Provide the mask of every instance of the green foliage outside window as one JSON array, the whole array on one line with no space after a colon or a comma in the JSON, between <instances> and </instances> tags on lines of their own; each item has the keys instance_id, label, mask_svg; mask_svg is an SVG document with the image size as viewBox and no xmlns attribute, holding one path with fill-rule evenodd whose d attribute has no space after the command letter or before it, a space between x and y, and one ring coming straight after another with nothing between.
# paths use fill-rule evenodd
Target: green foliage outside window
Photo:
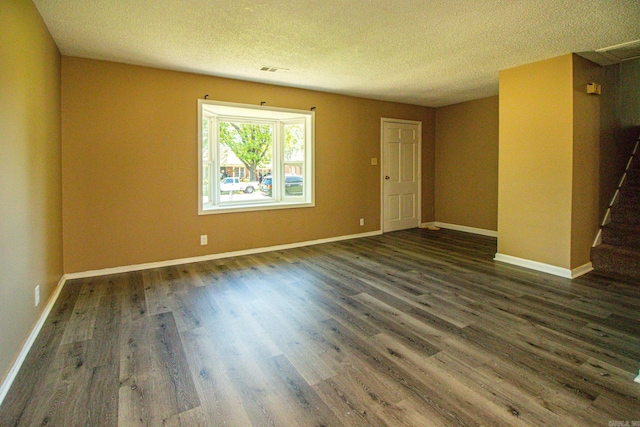
<instances>
[{"instance_id":1,"label":"green foliage outside window","mask_svg":"<svg viewBox=\"0 0 640 427\"><path fill-rule=\"evenodd\" d=\"M267 165L271 162L272 152L273 131L271 125L226 122L220 122L219 127L219 133L220 143L226 145L248 169L250 174L249 181L257 181L256 169Z\"/></svg>"}]
</instances>

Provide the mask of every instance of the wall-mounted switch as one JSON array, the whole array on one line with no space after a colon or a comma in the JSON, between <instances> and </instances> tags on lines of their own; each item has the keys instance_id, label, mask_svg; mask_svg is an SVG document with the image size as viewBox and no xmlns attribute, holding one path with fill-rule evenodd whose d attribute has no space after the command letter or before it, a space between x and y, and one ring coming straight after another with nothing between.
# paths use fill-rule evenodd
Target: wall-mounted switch
<instances>
[{"instance_id":1,"label":"wall-mounted switch","mask_svg":"<svg viewBox=\"0 0 640 427\"><path fill-rule=\"evenodd\" d=\"M208 236L206 235L201 235L200 238L200 244L203 245L207 245L208 243Z\"/></svg>"}]
</instances>

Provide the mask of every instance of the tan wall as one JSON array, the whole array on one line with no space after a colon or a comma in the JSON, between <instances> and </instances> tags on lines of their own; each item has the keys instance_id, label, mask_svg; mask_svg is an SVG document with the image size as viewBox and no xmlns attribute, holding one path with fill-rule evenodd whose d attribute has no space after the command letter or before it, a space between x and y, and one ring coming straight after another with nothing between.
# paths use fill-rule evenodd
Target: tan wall
<instances>
[{"instance_id":1,"label":"tan wall","mask_svg":"<svg viewBox=\"0 0 640 427\"><path fill-rule=\"evenodd\" d=\"M436 111L435 178L435 221L497 231L498 179L498 96L486 98L439 108Z\"/></svg>"},{"instance_id":2,"label":"tan wall","mask_svg":"<svg viewBox=\"0 0 640 427\"><path fill-rule=\"evenodd\" d=\"M618 86L620 69L619 64L603 67L602 87L603 91L600 97L600 151L599 155L600 161L599 170L600 182L598 218L602 220L618 185L632 149L628 144L623 144L620 120L617 114L617 107L619 96Z\"/></svg>"},{"instance_id":3,"label":"tan wall","mask_svg":"<svg viewBox=\"0 0 640 427\"><path fill-rule=\"evenodd\" d=\"M0 381L1 383L63 273L62 262L60 139L60 54L32 2L20 0L3 0L0 5L0 94L0 136L2 159L0 166ZM38 308L34 306L34 289L37 284L41 289L41 302Z\"/></svg>"},{"instance_id":4,"label":"tan wall","mask_svg":"<svg viewBox=\"0 0 640 427\"><path fill-rule=\"evenodd\" d=\"M435 140L436 118L435 109L431 109L428 117L423 122L422 166L422 178L423 182L422 189L422 213L421 218L422 222L430 222L435 220Z\"/></svg>"},{"instance_id":5,"label":"tan wall","mask_svg":"<svg viewBox=\"0 0 640 427\"><path fill-rule=\"evenodd\" d=\"M380 228L380 166L371 166L371 157L380 158L380 117L422 120L426 161L422 193L434 194L428 155L433 151L433 109L289 88L63 56L62 70L64 233L65 269L67 273L255 248L373 231ZM270 106L305 109L316 106L316 207L310 208L197 216L197 100L206 94L210 99L258 105L263 100ZM209 246L199 246L200 234L209 234ZM427 198L423 212L432 211ZM365 227L359 227L359 218L365 218Z\"/></svg>"},{"instance_id":6,"label":"tan wall","mask_svg":"<svg viewBox=\"0 0 640 427\"><path fill-rule=\"evenodd\" d=\"M544 263L563 268L570 268L573 122L572 54L501 71L499 77L499 162L498 207L498 253Z\"/></svg>"},{"instance_id":7,"label":"tan wall","mask_svg":"<svg viewBox=\"0 0 640 427\"><path fill-rule=\"evenodd\" d=\"M592 82L602 83L605 75L603 67L573 54L573 125L574 129L573 140L573 174L572 193L571 270L590 262L591 247L599 227L599 203L600 181L599 173L600 157L600 96L587 94L587 83Z\"/></svg>"},{"instance_id":8,"label":"tan wall","mask_svg":"<svg viewBox=\"0 0 640 427\"><path fill-rule=\"evenodd\" d=\"M622 127L630 135L631 139L637 139L640 128L640 58L632 61L625 61L620 64L620 89L619 112Z\"/></svg>"},{"instance_id":9,"label":"tan wall","mask_svg":"<svg viewBox=\"0 0 640 427\"><path fill-rule=\"evenodd\" d=\"M603 91L600 100L600 121L601 125L600 146L600 166L599 170L600 180L599 217L602 220L625 169L631 153L640 134L640 59L609 66L603 68L602 84Z\"/></svg>"}]
</instances>

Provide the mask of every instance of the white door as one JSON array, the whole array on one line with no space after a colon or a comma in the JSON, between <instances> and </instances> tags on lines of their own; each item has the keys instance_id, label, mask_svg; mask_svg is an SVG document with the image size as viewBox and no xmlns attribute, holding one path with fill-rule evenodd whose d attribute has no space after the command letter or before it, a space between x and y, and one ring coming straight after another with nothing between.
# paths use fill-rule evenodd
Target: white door
<instances>
[{"instance_id":1,"label":"white door","mask_svg":"<svg viewBox=\"0 0 640 427\"><path fill-rule=\"evenodd\" d=\"M421 149L421 122L387 119L382 119L382 192L383 232L399 230L418 227L420 223Z\"/></svg>"}]
</instances>

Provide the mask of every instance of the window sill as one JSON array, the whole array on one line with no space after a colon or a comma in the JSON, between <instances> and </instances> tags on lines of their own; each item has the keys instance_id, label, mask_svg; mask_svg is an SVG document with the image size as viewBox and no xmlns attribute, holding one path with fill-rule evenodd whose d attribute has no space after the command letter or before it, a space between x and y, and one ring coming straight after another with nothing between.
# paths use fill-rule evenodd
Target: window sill
<instances>
[{"instance_id":1,"label":"window sill","mask_svg":"<svg viewBox=\"0 0 640 427\"><path fill-rule=\"evenodd\" d=\"M303 202L298 201L294 202L279 202L255 204L237 204L229 205L204 207L199 211L199 215L219 214L241 212L261 211L268 210L288 209L299 208L307 208L315 206L315 202Z\"/></svg>"}]
</instances>

